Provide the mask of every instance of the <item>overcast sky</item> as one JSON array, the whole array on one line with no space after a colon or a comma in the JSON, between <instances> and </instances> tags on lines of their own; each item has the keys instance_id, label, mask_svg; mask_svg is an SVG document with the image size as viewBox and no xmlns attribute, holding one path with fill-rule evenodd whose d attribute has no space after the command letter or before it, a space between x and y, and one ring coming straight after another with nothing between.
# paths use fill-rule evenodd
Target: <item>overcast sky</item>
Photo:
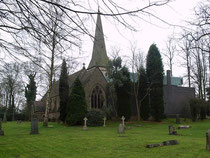
<instances>
[{"instance_id":1,"label":"overcast sky","mask_svg":"<svg viewBox=\"0 0 210 158\"><path fill-rule=\"evenodd\" d=\"M137 48L144 52L145 57L150 45L153 43L157 44L158 47L161 52L165 51L165 44L167 40L168 36L173 35L171 34L180 32L180 27L170 26L166 24L151 17L144 17L144 19L150 22L148 23L143 20L136 19L130 23L139 31L135 32L131 31L123 26L115 22L109 17L102 17L103 31L104 31L106 47L108 56L110 57L112 48L115 47L120 49L119 55L123 57L127 56L131 56L130 48L132 43L137 45ZM169 23L175 25L186 26L185 21L191 21L194 17L194 7L202 0L175 0L167 5L156 8L152 8L152 13ZM86 57L82 59L82 62L85 62L87 67L90 61L92 53L93 41L88 37L84 37L83 40L82 50L84 54L82 56ZM183 76L184 70L180 71L180 66L177 58L175 62L175 67L173 75L176 76ZM135 8L135 0L130 0L129 3L125 4L124 5L130 8ZM92 32L94 35L95 28L95 24L93 20L89 24ZM164 70L166 71L168 68L166 64L164 64ZM79 68L83 67L80 63ZM164 63L166 62L163 55ZM95 6L96 11L98 6ZM95 19L96 21L96 15L94 15ZM156 25L150 24L152 23ZM94 8L94 6L91 7Z\"/></svg>"}]
</instances>

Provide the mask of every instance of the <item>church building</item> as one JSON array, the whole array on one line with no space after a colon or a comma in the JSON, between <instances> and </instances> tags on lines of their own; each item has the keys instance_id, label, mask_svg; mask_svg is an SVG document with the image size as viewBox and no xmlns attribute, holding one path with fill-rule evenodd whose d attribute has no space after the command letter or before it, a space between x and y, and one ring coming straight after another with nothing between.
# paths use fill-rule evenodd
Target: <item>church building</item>
<instances>
[{"instance_id":1,"label":"church building","mask_svg":"<svg viewBox=\"0 0 210 158\"><path fill-rule=\"evenodd\" d=\"M109 60L107 55L104 37L101 19L100 14L97 14L97 19L95 32L95 36L93 46L92 57L87 69L86 69L84 65L83 68L79 71L73 74L69 75L68 79L69 83L70 93L72 88L73 84L77 77L78 78L79 78L84 87L88 109L95 108L100 109L104 106L107 106L106 91L107 80L106 79L106 69ZM53 84L52 88L50 96L51 96L51 105L49 109L49 119L52 120L57 120L59 117L59 81L57 81ZM35 104L34 109L35 113L39 114L39 118L41 119L41 114L43 115L45 113L40 112L39 109L43 109L44 103L38 102L38 100Z\"/></svg>"},{"instance_id":2,"label":"church building","mask_svg":"<svg viewBox=\"0 0 210 158\"><path fill-rule=\"evenodd\" d=\"M95 36L94 40L92 54L92 58L86 70L85 65L81 70L75 73L68 76L69 86L71 92L72 87L75 80L79 78L84 87L88 109L95 108L100 109L105 106L106 108L107 104L106 88L107 82L106 68L108 64L109 59L107 55L102 25L100 14L97 14L97 19L95 31ZM195 91L194 88L182 87L178 87L179 83L174 84L173 79L177 79L167 75L167 83L164 84L164 102L165 114L180 114L183 109L181 104L186 104L190 98L194 96ZM49 108L49 119L52 120L57 121L59 117L59 81L57 81L53 84L50 96L51 96L51 104ZM34 111L40 120L42 121L45 110L45 100L43 97L42 101L34 101ZM131 105L132 116L136 116L136 110L135 105ZM190 114L189 107L187 113Z\"/></svg>"}]
</instances>

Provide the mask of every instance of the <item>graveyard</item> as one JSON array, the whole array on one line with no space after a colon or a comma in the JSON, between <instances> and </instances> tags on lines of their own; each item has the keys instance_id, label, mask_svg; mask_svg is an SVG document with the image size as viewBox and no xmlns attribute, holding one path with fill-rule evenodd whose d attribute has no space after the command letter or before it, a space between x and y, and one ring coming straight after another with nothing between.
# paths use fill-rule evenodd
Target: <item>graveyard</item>
<instances>
[{"instance_id":1,"label":"graveyard","mask_svg":"<svg viewBox=\"0 0 210 158\"><path fill-rule=\"evenodd\" d=\"M184 121L183 119L180 120L180 124L176 124L176 119L167 119L160 122L145 121L135 122L125 122L125 131L120 133L118 128L122 121L107 121L105 126L93 127L88 126L84 131L82 126L66 126L54 122L50 122L47 128L43 126L42 122L39 122L38 128L38 132L32 134L31 122L12 122L2 123L2 130L5 134L0 136L0 158L36 158L57 158L92 157L90 158L98 157L102 158L123 157L135 158L156 157L154 158L163 157L167 157L206 158L210 156L210 151L206 150L206 132L209 130L210 120L208 120L193 122L189 120ZM146 147L149 144L156 144L164 142L159 146L150 148ZM169 128L172 124L176 134L170 134ZM166 141L176 142L170 145Z\"/></svg>"}]
</instances>

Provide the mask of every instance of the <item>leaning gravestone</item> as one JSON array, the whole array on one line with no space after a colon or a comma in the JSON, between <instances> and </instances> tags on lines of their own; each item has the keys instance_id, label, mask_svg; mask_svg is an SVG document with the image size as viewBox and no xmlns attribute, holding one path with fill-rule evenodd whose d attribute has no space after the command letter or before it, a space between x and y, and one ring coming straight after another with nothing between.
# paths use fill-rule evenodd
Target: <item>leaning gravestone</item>
<instances>
[{"instance_id":1,"label":"leaning gravestone","mask_svg":"<svg viewBox=\"0 0 210 158\"><path fill-rule=\"evenodd\" d=\"M125 128L124 128L123 124L119 124L118 129L118 133L120 134L125 132Z\"/></svg>"},{"instance_id":2,"label":"leaning gravestone","mask_svg":"<svg viewBox=\"0 0 210 158\"><path fill-rule=\"evenodd\" d=\"M0 117L0 135L4 136L2 135L4 135L4 131L2 129L2 119Z\"/></svg>"},{"instance_id":3,"label":"leaning gravestone","mask_svg":"<svg viewBox=\"0 0 210 158\"><path fill-rule=\"evenodd\" d=\"M178 113L176 116L176 124L180 124L180 118Z\"/></svg>"},{"instance_id":4,"label":"leaning gravestone","mask_svg":"<svg viewBox=\"0 0 210 158\"><path fill-rule=\"evenodd\" d=\"M38 119L36 118L31 118L31 130L30 134L39 134L38 127Z\"/></svg>"},{"instance_id":5,"label":"leaning gravestone","mask_svg":"<svg viewBox=\"0 0 210 158\"><path fill-rule=\"evenodd\" d=\"M210 131L209 129L206 133L206 150L210 150Z\"/></svg>"},{"instance_id":6,"label":"leaning gravestone","mask_svg":"<svg viewBox=\"0 0 210 158\"><path fill-rule=\"evenodd\" d=\"M169 135L177 135L177 132L175 130L173 125L169 125Z\"/></svg>"}]
</instances>

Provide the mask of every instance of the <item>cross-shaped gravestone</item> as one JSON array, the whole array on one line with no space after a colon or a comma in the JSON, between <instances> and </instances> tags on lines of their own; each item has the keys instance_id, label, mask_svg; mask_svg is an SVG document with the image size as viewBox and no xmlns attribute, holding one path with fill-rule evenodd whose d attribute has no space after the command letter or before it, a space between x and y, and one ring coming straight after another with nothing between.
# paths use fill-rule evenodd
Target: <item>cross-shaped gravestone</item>
<instances>
[{"instance_id":1,"label":"cross-shaped gravestone","mask_svg":"<svg viewBox=\"0 0 210 158\"><path fill-rule=\"evenodd\" d=\"M103 126L105 127L106 126L105 122L106 124L106 117L103 118L104 124Z\"/></svg>"},{"instance_id":2,"label":"cross-shaped gravestone","mask_svg":"<svg viewBox=\"0 0 210 158\"><path fill-rule=\"evenodd\" d=\"M84 120L84 123L83 130L87 130L87 121L88 119L86 117L82 120Z\"/></svg>"},{"instance_id":3,"label":"cross-shaped gravestone","mask_svg":"<svg viewBox=\"0 0 210 158\"><path fill-rule=\"evenodd\" d=\"M121 119L122 119L122 125L125 126L124 122L125 118L123 115Z\"/></svg>"},{"instance_id":4,"label":"cross-shaped gravestone","mask_svg":"<svg viewBox=\"0 0 210 158\"><path fill-rule=\"evenodd\" d=\"M4 135L4 131L2 129L2 119L0 117L0 135Z\"/></svg>"},{"instance_id":5,"label":"cross-shaped gravestone","mask_svg":"<svg viewBox=\"0 0 210 158\"><path fill-rule=\"evenodd\" d=\"M206 150L210 150L210 131L209 129L206 133Z\"/></svg>"},{"instance_id":6,"label":"cross-shaped gravestone","mask_svg":"<svg viewBox=\"0 0 210 158\"><path fill-rule=\"evenodd\" d=\"M31 130L30 134L39 134L38 127L38 119L37 118L33 118L32 116L31 121Z\"/></svg>"}]
</instances>

